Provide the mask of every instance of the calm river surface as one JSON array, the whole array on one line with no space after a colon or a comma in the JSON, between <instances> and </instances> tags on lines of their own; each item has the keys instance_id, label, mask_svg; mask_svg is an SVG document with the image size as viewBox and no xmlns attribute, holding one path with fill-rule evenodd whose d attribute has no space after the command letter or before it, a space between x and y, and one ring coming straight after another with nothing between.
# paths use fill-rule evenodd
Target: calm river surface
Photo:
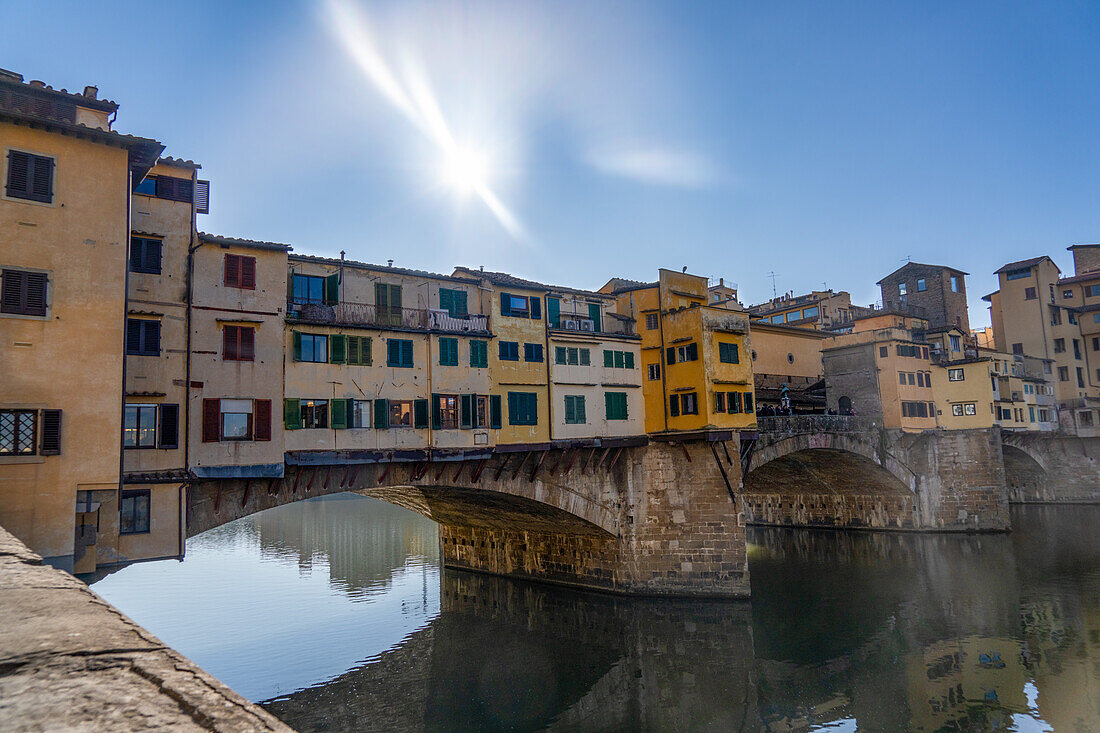
<instances>
[{"instance_id":1,"label":"calm river surface","mask_svg":"<svg viewBox=\"0 0 1100 733\"><path fill-rule=\"evenodd\" d=\"M912 536L750 529L751 603L638 601L441 570L434 523L377 500L342 494L281 507L213 530L187 542L187 559L133 565L94 584L95 591L205 669L301 731L374 730L573 730L1100 731L1100 506L1014 508L1011 535Z\"/></svg>"}]
</instances>

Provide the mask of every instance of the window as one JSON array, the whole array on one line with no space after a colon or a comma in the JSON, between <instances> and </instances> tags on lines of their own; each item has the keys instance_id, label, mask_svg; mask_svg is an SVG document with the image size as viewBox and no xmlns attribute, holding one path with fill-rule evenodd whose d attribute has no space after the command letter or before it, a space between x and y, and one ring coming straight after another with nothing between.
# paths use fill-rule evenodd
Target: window
<instances>
[{"instance_id":1,"label":"window","mask_svg":"<svg viewBox=\"0 0 1100 733\"><path fill-rule=\"evenodd\" d=\"M1076 367L1076 375L1078 387L1082 389L1085 387L1085 383L1083 373L1083 369L1080 367Z\"/></svg>"},{"instance_id":2,"label":"window","mask_svg":"<svg viewBox=\"0 0 1100 733\"><path fill-rule=\"evenodd\" d=\"M293 332L293 348L295 361L323 363L328 363L328 335Z\"/></svg>"},{"instance_id":3,"label":"window","mask_svg":"<svg viewBox=\"0 0 1100 733\"><path fill-rule=\"evenodd\" d=\"M413 428L413 422L414 402L407 400L388 400L387 410L388 408L388 423L383 427L398 428Z\"/></svg>"},{"instance_id":4,"label":"window","mask_svg":"<svg viewBox=\"0 0 1100 733\"><path fill-rule=\"evenodd\" d=\"M325 278L319 276L292 274L292 296L294 304L324 304L324 292Z\"/></svg>"},{"instance_id":5,"label":"window","mask_svg":"<svg viewBox=\"0 0 1100 733\"><path fill-rule=\"evenodd\" d=\"M221 399L220 404L220 440L226 441L241 440L251 440L253 429L253 401L246 399Z\"/></svg>"},{"instance_id":6,"label":"window","mask_svg":"<svg viewBox=\"0 0 1100 733\"><path fill-rule=\"evenodd\" d=\"M912 386L916 384L916 373L906 373L908 385Z\"/></svg>"},{"instance_id":7,"label":"window","mask_svg":"<svg viewBox=\"0 0 1100 733\"><path fill-rule=\"evenodd\" d=\"M784 323L785 319L784 314L777 314L779 315L774 315L770 317L770 322L774 324L779 324Z\"/></svg>"},{"instance_id":8,"label":"window","mask_svg":"<svg viewBox=\"0 0 1100 733\"><path fill-rule=\"evenodd\" d=\"M1078 322L1076 314L1074 312L1067 309L1067 314L1068 322L1073 325L1077 325Z\"/></svg>"},{"instance_id":9,"label":"window","mask_svg":"<svg viewBox=\"0 0 1100 733\"><path fill-rule=\"evenodd\" d=\"M141 489L139 490L124 490L120 493L119 504L119 534L141 534L150 532L150 505L151 489Z\"/></svg>"},{"instance_id":10,"label":"window","mask_svg":"<svg viewBox=\"0 0 1100 733\"><path fill-rule=\"evenodd\" d=\"M37 447L37 410L0 410L0 456L32 455L36 453Z\"/></svg>"},{"instance_id":11,"label":"window","mask_svg":"<svg viewBox=\"0 0 1100 733\"><path fill-rule=\"evenodd\" d=\"M467 292L463 290L440 288L439 293L439 306L441 310L445 310L453 317L459 317L468 315L467 304Z\"/></svg>"},{"instance_id":12,"label":"window","mask_svg":"<svg viewBox=\"0 0 1100 733\"><path fill-rule=\"evenodd\" d=\"M126 355L145 355L160 356L160 321L129 318L127 322Z\"/></svg>"},{"instance_id":13,"label":"window","mask_svg":"<svg viewBox=\"0 0 1100 733\"><path fill-rule=\"evenodd\" d=\"M734 343L729 343L721 342L718 344L719 350L719 358L720 362L726 363L739 364L739 357L738 344Z\"/></svg>"},{"instance_id":14,"label":"window","mask_svg":"<svg viewBox=\"0 0 1100 733\"><path fill-rule=\"evenodd\" d=\"M391 338L387 340L387 366L401 368L413 368L413 341L408 339L397 339Z\"/></svg>"},{"instance_id":15,"label":"window","mask_svg":"<svg viewBox=\"0 0 1100 733\"><path fill-rule=\"evenodd\" d=\"M372 365L372 337L367 337L347 336L347 363L350 365Z\"/></svg>"},{"instance_id":16,"label":"window","mask_svg":"<svg viewBox=\"0 0 1100 733\"><path fill-rule=\"evenodd\" d=\"M45 317L47 310L47 289L48 277L46 273L9 269L3 269L0 273L0 313Z\"/></svg>"},{"instance_id":17,"label":"window","mask_svg":"<svg viewBox=\"0 0 1100 733\"><path fill-rule=\"evenodd\" d=\"M952 415L958 417L963 416L963 404L951 404Z\"/></svg>"},{"instance_id":18,"label":"window","mask_svg":"<svg viewBox=\"0 0 1100 733\"><path fill-rule=\"evenodd\" d=\"M698 345L694 342L681 346L668 348L666 356L670 364L681 362L694 361L698 359Z\"/></svg>"},{"instance_id":19,"label":"window","mask_svg":"<svg viewBox=\"0 0 1100 733\"><path fill-rule=\"evenodd\" d=\"M645 316L645 326L647 330L655 330L659 328L659 317L657 313L647 313Z\"/></svg>"},{"instance_id":20,"label":"window","mask_svg":"<svg viewBox=\"0 0 1100 733\"><path fill-rule=\"evenodd\" d=\"M660 379L660 363L652 363L647 366L649 380L654 381Z\"/></svg>"},{"instance_id":21,"label":"window","mask_svg":"<svg viewBox=\"0 0 1100 733\"><path fill-rule=\"evenodd\" d=\"M1094 351L1100 351L1100 337L1092 337L1092 347Z\"/></svg>"},{"instance_id":22,"label":"window","mask_svg":"<svg viewBox=\"0 0 1100 733\"><path fill-rule=\"evenodd\" d=\"M238 255L226 253L224 267L224 286L244 289L256 289L256 257Z\"/></svg>"},{"instance_id":23,"label":"window","mask_svg":"<svg viewBox=\"0 0 1100 733\"><path fill-rule=\"evenodd\" d=\"M487 342L483 340L470 340L470 366L477 368L485 368L488 366L487 353Z\"/></svg>"},{"instance_id":24,"label":"window","mask_svg":"<svg viewBox=\"0 0 1100 733\"><path fill-rule=\"evenodd\" d=\"M156 190L156 178L151 176L147 176L138 183L133 192L144 195L155 196Z\"/></svg>"},{"instance_id":25,"label":"window","mask_svg":"<svg viewBox=\"0 0 1100 733\"><path fill-rule=\"evenodd\" d=\"M583 395L565 395L565 424L586 424L585 399Z\"/></svg>"},{"instance_id":26,"label":"window","mask_svg":"<svg viewBox=\"0 0 1100 733\"><path fill-rule=\"evenodd\" d=\"M1030 300L1037 299L1037 288L1033 287L1026 287L1025 290L1025 299Z\"/></svg>"},{"instance_id":27,"label":"window","mask_svg":"<svg viewBox=\"0 0 1100 733\"><path fill-rule=\"evenodd\" d=\"M386 283L375 283L376 317L380 325L400 326L403 324L402 289L401 285ZM328 293L334 296L335 293ZM332 289L330 285L327 289Z\"/></svg>"},{"instance_id":28,"label":"window","mask_svg":"<svg viewBox=\"0 0 1100 733\"><path fill-rule=\"evenodd\" d=\"M1086 297L1091 297L1100 296L1100 284L1095 284L1086 286L1085 287L1085 291Z\"/></svg>"},{"instance_id":29,"label":"window","mask_svg":"<svg viewBox=\"0 0 1100 733\"><path fill-rule=\"evenodd\" d=\"M727 392L726 404L727 410L730 414L737 414L742 412L742 394L738 392ZM744 397L746 401L747 408L744 412L751 412L751 394L746 393Z\"/></svg>"},{"instance_id":30,"label":"window","mask_svg":"<svg viewBox=\"0 0 1100 733\"><path fill-rule=\"evenodd\" d=\"M555 361L557 364L590 366L590 349L586 348L564 347L555 347ZM607 356L605 351L605 366Z\"/></svg>"},{"instance_id":31,"label":"window","mask_svg":"<svg viewBox=\"0 0 1100 733\"><path fill-rule=\"evenodd\" d=\"M524 343L524 360L527 362L543 362L543 344Z\"/></svg>"},{"instance_id":32,"label":"window","mask_svg":"<svg viewBox=\"0 0 1100 733\"><path fill-rule=\"evenodd\" d=\"M948 370L948 377L949 381L965 381L965 374L964 369L960 368L954 368Z\"/></svg>"},{"instance_id":33,"label":"window","mask_svg":"<svg viewBox=\"0 0 1100 733\"><path fill-rule=\"evenodd\" d=\"M329 409L328 400L300 400L301 420L301 427L307 429L320 429L329 427Z\"/></svg>"},{"instance_id":34,"label":"window","mask_svg":"<svg viewBox=\"0 0 1100 733\"><path fill-rule=\"evenodd\" d=\"M879 358L886 358L888 355L888 346L879 346Z\"/></svg>"},{"instance_id":35,"label":"window","mask_svg":"<svg viewBox=\"0 0 1100 733\"><path fill-rule=\"evenodd\" d=\"M519 342L498 341L499 359L503 361L519 361Z\"/></svg>"},{"instance_id":36,"label":"window","mask_svg":"<svg viewBox=\"0 0 1100 733\"><path fill-rule=\"evenodd\" d=\"M608 368L631 369L635 368L634 356L633 352L628 352L613 350L604 350L604 367Z\"/></svg>"},{"instance_id":37,"label":"window","mask_svg":"<svg viewBox=\"0 0 1100 733\"><path fill-rule=\"evenodd\" d=\"M458 366L458 341L456 338L440 337L438 341L439 353L439 364L442 366Z\"/></svg>"},{"instance_id":38,"label":"window","mask_svg":"<svg viewBox=\"0 0 1100 733\"><path fill-rule=\"evenodd\" d=\"M899 372L899 385L903 385L907 384L906 373L902 372Z\"/></svg>"},{"instance_id":39,"label":"window","mask_svg":"<svg viewBox=\"0 0 1100 733\"><path fill-rule=\"evenodd\" d=\"M457 395L434 395L434 408L433 429L459 429L459 400Z\"/></svg>"},{"instance_id":40,"label":"window","mask_svg":"<svg viewBox=\"0 0 1100 733\"><path fill-rule=\"evenodd\" d=\"M1063 353L1066 351L1065 342L1065 338L1059 338L1054 340L1054 353Z\"/></svg>"},{"instance_id":41,"label":"window","mask_svg":"<svg viewBox=\"0 0 1100 733\"><path fill-rule=\"evenodd\" d=\"M918 278L916 281L916 289L918 292L922 292L926 291L926 278Z\"/></svg>"},{"instance_id":42,"label":"window","mask_svg":"<svg viewBox=\"0 0 1100 733\"><path fill-rule=\"evenodd\" d=\"M960 292L961 277L954 275L950 276L950 285L952 292Z\"/></svg>"},{"instance_id":43,"label":"window","mask_svg":"<svg viewBox=\"0 0 1100 733\"><path fill-rule=\"evenodd\" d=\"M1059 307L1051 307L1051 316L1050 320L1052 326L1057 326L1061 325L1061 313Z\"/></svg>"},{"instance_id":44,"label":"window","mask_svg":"<svg viewBox=\"0 0 1100 733\"><path fill-rule=\"evenodd\" d=\"M628 418L627 397L626 392L605 392L606 420L625 420Z\"/></svg>"},{"instance_id":45,"label":"window","mask_svg":"<svg viewBox=\"0 0 1100 733\"><path fill-rule=\"evenodd\" d=\"M209 442L244 440L271 441L271 400L233 399L204 399L202 407L202 442ZM169 419L175 422L177 410L165 411L166 406L161 404L161 448L170 447L164 444L166 432L164 422ZM287 414L289 415L289 405L292 401L296 409L298 400L287 400Z\"/></svg>"},{"instance_id":46,"label":"window","mask_svg":"<svg viewBox=\"0 0 1100 733\"><path fill-rule=\"evenodd\" d=\"M817 317L819 314L819 308L816 306L812 307L803 309L802 314L802 319L807 319Z\"/></svg>"},{"instance_id":47,"label":"window","mask_svg":"<svg viewBox=\"0 0 1100 733\"><path fill-rule=\"evenodd\" d=\"M1012 343L1012 353L1018 355L1023 355L1023 347L1022 343Z\"/></svg>"},{"instance_id":48,"label":"window","mask_svg":"<svg viewBox=\"0 0 1100 733\"><path fill-rule=\"evenodd\" d=\"M184 179L165 176L157 176L154 178L155 184L155 197L182 202L191 203L193 198L193 185L191 179Z\"/></svg>"},{"instance_id":49,"label":"window","mask_svg":"<svg viewBox=\"0 0 1100 733\"><path fill-rule=\"evenodd\" d=\"M916 375L917 386L922 387L929 386L931 385L926 385L925 377L923 372L917 372Z\"/></svg>"},{"instance_id":50,"label":"window","mask_svg":"<svg viewBox=\"0 0 1100 733\"><path fill-rule=\"evenodd\" d=\"M1058 375L1059 381L1064 382L1069 381L1068 371L1068 367L1060 366L1058 369Z\"/></svg>"},{"instance_id":51,"label":"window","mask_svg":"<svg viewBox=\"0 0 1100 733\"><path fill-rule=\"evenodd\" d=\"M52 187L54 163L54 158L9 149L8 158L8 171L6 193L8 197L46 203L52 203Z\"/></svg>"},{"instance_id":52,"label":"window","mask_svg":"<svg viewBox=\"0 0 1100 733\"><path fill-rule=\"evenodd\" d=\"M725 408L726 398L726 392L715 392L715 413L723 413L727 410Z\"/></svg>"},{"instance_id":53,"label":"window","mask_svg":"<svg viewBox=\"0 0 1100 733\"><path fill-rule=\"evenodd\" d=\"M697 394L693 392L689 392L680 395L680 402L681 414L686 415L698 415L698 403Z\"/></svg>"},{"instance_id":54,"label":"window","mask_svg":"<svg viewBox=\"0 0 1100 733\"><path fill-rule=\"evenodd\" d=\"M537 425L537 393L508 392L508 408L509 424L514 425Z\"/></svg>"},{"instance_id":55,"label":"window","mask_svg":"<svg viewBox=\"0 0 1100 733\"><path fill-rule=\"evenodd\" d=\"M129 263L130 271L134 273L161 274L161 250L162 244L161 240L143 237L132 237Z\"/></svg>"},{"instance_id":56,"label":"window","mask_svg":"<svg viewBox=\"0 0 1100 733\"><path fill-rule=\"evenodd\" d=\"M138 405L126 404L124 408L124 423L123 444L125 448L155 448L157 444L157 409L155 405Z\"/></svg>"},{"instance_id":57,"label":"window","mask_svg":"<svg viewBox=\"0 0 1100 733\"><path fill-rule=\"evenodd\" d=\"M490 397L478 394L474 400L473 428L484 428L488 426L488 420Z\"/></svg>"},{"instance_id":58,"label":"window","mask_svg":"<svg viewBox=\"0 0 1100 733\"><path fill-rule=\"evenodd\" d=\"M255 328L250 326L226 325L223 328L223 348L222 355L224 361L254 361L254 346Z\"/></svg>"},{"instance_id":59,"label":"window","mask_svg":"<svg viewBox=\"0 0 1100 733\"><path fill-rule=\"evenodd\" d=\"M1006 280L1014 280L1023 279L1029 277L1031 273L1030 267L1008 271L1006 274Z\"/></svg>"},{"instance_id":60,"label":"window","mask_svg":"<svg viewBox=\"0 0 1100 733\"><path fill-rule=\"evenodd\" d=\"M956 335L949 335L949 341L950 347L952 351L961 351L961 341L960 336Z\"/></svg>"},{"instance_id":61,"label":"window","mask_svg":"<svg viewBox=\"0 0 1100 733\"><path fill-rule=\"evenodd\" d=\"M348 428L367 428L371 427L370 411L370 400L348 400L350 407L348 417Z\"/></svg>"},{"instance_id":62,"label":"window","mask_svg":"<svg viewBox=\"0 0 1100 733\"><path fill-rule=\"evenodd\" d=\"M1080 360L1082 359L1082 354L1080 340L1076 338L1072 340L1074 355L1075 359Z\"/></svg>"},{"instance_id":63,"label":"window","mask_svg":"<svg viewBox=\"0 0 1100 733\"><path fill-rule=\"evenodd\" d=\"M541 319L541 300L538 296L525 297L502 292L500 304L502 316L537 319Z\"/></svg>"},{"instance_id":64,"label":"window","mask_svg":"<svg viewBox=\"0 0 1100 733\"><path fill-rule=\"evenodd\" d=\"M1062 291L1062 295L1063 299L1073 299L1074 295L1074 291L1071 289L1066 289Z\"/></svg>"},{"instance_id":65,"label":"window","mask_svg":"<svg viewBox=\"0 0 1100 733\"><path fill-rule=\"evenodd\" d=\"M900 296L907 296L907 283L900 283L898 286L898 291Z\"/></svg>"}]
</instances>

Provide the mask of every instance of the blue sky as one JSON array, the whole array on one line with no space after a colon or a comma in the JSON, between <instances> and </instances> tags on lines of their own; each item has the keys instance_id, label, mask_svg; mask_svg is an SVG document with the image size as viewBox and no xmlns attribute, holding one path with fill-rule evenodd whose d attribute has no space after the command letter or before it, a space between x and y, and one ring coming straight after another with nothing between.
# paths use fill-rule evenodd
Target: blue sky
<instances>
[{"instance_id":1,"label":"blue sky","mask_svg":"<svg viewBox=\"0 0 1100 733\"><path fill-rule=\"evenodd\" d=\"M779 292L827 286L850 291L858 304L878 299L874 282L910 258L967 270L973 324L988 322L980 296L996 287L992 271L1005 262L1046 253L1070 273L1069 244L1100 241L1100 4L1087 2L997 3L546 3L309 2L67 3L0 1L9 34L0 50L0 66L72 91L92 83L121 106L115 129L161 139L170 154L199 161L212 182L212 214L199 218L204 231L292 243L296 250L436 270L480 265L546 281L596 289L612 275L651 280L660 266L736 281L746 303L770 298L773 270ZM444 175L456 162L463 187Z\"/></svg>"}]
</instances>

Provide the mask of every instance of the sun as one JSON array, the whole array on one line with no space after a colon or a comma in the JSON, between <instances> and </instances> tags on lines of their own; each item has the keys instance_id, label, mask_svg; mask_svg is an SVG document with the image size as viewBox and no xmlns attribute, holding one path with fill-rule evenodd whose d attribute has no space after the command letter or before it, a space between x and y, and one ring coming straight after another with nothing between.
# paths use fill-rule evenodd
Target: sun
<instances>
[{"instance_id":1,"label":"sun","mask_svg":"<svg viewBox=\"0 0 1100 733\"><path fill-rule=\"evenodd\" d=\"M460 195L465 196L485 188L489 171L486 159L475 151L468 148L456 148L448 152L443 163L442 177L445 184Z\"/></svg>"}]
</instances>

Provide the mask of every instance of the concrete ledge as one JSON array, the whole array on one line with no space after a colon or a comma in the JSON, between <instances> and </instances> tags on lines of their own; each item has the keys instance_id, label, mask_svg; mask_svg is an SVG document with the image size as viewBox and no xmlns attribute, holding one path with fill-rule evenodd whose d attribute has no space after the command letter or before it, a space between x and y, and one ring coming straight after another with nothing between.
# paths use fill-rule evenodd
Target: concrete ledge
<instances>
[{"instance_id":1,"label":"concrete ledge","mask_svg":"<svg viewBox=\"0 0 1100 733\"><path fill-rule=\"evenodd\" d=\"M248 702L109 605L73 576L50 567L11 534L0 528L0 671L0 729L7 731L87 731L168 729L186 731L292 731L257 705Z\"/></svg>"}]
</instances>

